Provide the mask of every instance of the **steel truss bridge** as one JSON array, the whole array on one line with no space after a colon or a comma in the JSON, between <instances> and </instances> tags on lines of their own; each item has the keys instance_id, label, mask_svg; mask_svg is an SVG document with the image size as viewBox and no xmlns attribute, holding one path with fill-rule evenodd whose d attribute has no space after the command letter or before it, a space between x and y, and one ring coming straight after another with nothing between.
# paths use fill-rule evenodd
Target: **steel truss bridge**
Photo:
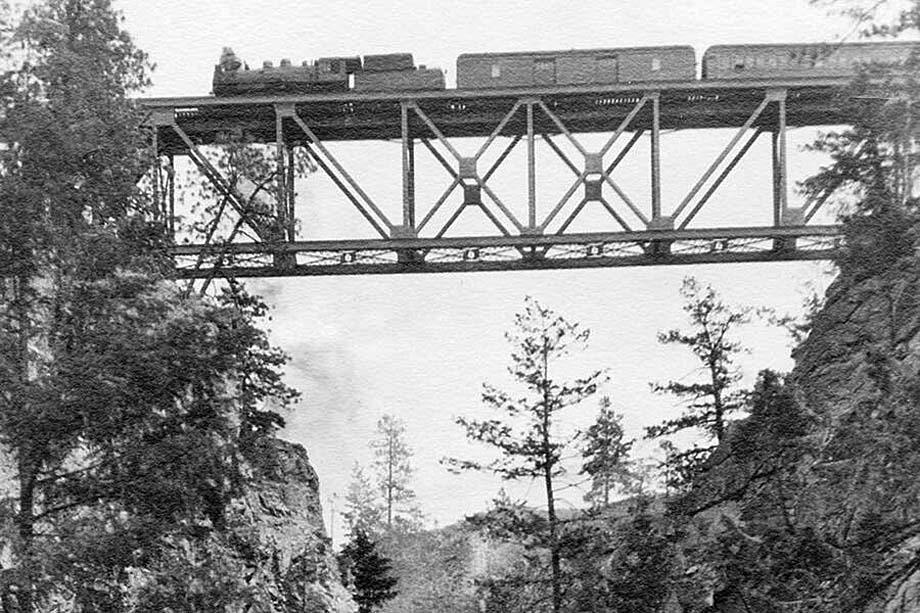
<instances>
[{"instance_id":1,"label":"steel truss bridge","mask_svg":"<svg viewBox=\"0 0 920 613\"><path fill-rule=\"evenodd\" d=\"M167 219L174 219L176 203L176 158L186 157L230 206L220 208L247 228L254 240L209 241L172 246L180 277L193 278L221 276L289 276L564 268L821 259L832 257L842 241L840 226L809 223L830 195L829 191L797 208L788 204L786 131L792 127L846 124L838 95L846 81L838 78L752 81L706 81L617 86L396 93L342 93L305 96L143 99L155 137L154 193ZM771 139L772 225L747 227L690 227L691 223L762 134ZM318 202L298 203L294 187L294 155L306 155L341 191L347 206L355 206L377 237L336 240L301 240L295 222L299 206L326 206ZM247 210L246 197L202 151L233 132L244 132L256 142L273 146L274 177L269 220ZM662 203L661 134L662 130L734 128L733 135L680 201ZM390 218L334 153L339 141L401 140L400 203L386 203L400 218ZM644 135L648 135L649 201L633 201L614 177L614 171ZM490 186L490 179L516 146L526 147L526 186L513 196L518 213ZM561 199L538 207L536 145L553 150L569 173L555 173ZM448 173L443 192L435 201L418 201L417 182L439 180L417 174L416 157L422 148ZM619 231L575 233L568 230L588 203L599 203L619 225ZM485 236L453 236L450 229L461 213L471 207L480 210L496 230ZM478 137L484 140L475 154L464 157L455 146L457 138ZM585 133L605 133L605 145L592 149L583 143ZM495 161L486 166L484 153L501 148ZM440 210L447 222L431 223Z\"/></svg>"}]
</instances>

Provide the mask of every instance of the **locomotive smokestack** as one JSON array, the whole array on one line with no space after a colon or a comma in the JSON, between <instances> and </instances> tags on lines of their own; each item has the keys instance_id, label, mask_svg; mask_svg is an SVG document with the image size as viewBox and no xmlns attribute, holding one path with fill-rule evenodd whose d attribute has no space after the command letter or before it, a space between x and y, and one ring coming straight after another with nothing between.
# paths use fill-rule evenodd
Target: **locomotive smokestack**
<instances>
[{"instance_id":1,"label":"locomotive smokestack","mask_svg":"<svg viewBox=\"0 0 920 613\"><path fill-rule=\"evenodd\" d=\"M222 70L226 72L230 72L238 70L242 64L241 62L234 52L231 47L224 47L220 59L219 64Z\"/></svg>"}]
</instances>

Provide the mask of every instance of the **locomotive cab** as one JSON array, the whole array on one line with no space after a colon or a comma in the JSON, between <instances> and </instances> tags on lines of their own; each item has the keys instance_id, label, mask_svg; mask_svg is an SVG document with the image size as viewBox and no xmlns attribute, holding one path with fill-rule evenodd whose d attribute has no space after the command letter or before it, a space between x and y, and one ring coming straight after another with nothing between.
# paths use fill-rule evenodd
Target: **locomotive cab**
<instances>
[{"instance_id":1,"label":"locomotive cab","mask_svg":"<svg viewBox=\"0 0 920 613\"><path fill-rule=\"evenodd\" d=\"M325 57L319 58L316 62L318 69L323 72L341 73L348 74L353 74L362 70L362 61L360 56L353 56L349 57Z\"/></svg>"}]
</instances>

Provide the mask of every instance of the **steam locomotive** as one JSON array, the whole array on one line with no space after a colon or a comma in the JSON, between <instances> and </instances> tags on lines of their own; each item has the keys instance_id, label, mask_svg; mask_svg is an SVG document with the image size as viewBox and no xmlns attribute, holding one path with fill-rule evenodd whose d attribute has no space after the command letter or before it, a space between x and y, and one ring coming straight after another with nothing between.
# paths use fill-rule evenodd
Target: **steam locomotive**
<instances>
[{"instance_id":1,"label":"steam locomotive","mask_svg":"<svg viewBox=\"0 0 920 613\"><path fill-rule=\"evenodd\" d=\"M683 82L696 80L696 55L691 46L667 46L536 52L463 54L457 58L457 88L470 90L503 88L657 82ZM283 59L278 67L266 61L260 69L251 69L240 61L230 48L225 48L214 73L213 92L216 96L268 95L355 91L380 92L442 90L446 88L443 70L414 65L413 55L407 53L323 58L297 66ZM702 56L701 78L705 80L813 77L842 77L854 75L859 65L871 63L902 63L920 51L920 43L895 41L866 43L753 45L719 45L708 48Z\"/></svg>"},{"instance_id":2,"label":"steam locomotive","mask_svg":"<svg viewBox=\"0 0 920 613\"><path fill-rule=\"evenodd\" d=\"M412 55L404 53L373 55L346 57L334 57L320 58L312 62L305 61L299 66L294 66L289 59L283 59L277 67L267 60L260 69L250 69L239 60L230 48L224 48L220 62L214 69L213 92L216 96L260 95L354 91L445 90L444 72L439 69L429 69L424 66L415 67Z\"/></svg>"}]
</instances>

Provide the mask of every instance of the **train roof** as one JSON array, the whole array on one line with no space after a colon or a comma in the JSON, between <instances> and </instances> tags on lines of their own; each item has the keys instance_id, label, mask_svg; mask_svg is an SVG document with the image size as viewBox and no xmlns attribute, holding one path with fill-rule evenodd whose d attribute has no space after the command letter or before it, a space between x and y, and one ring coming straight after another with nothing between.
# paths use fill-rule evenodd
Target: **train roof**
<instances>
[{"instance_id":1,"label":"train roof","mask_svg":"<svg viewBox=\"0 0 920 613\"><path fill-rule=\"evenodd\" d=\"M865 48L874 47L888 47L893 48L902 47L906 48L913 47L920 47L920 41L867 41L863 42L817 42L795 43L769 43L747 44L725 45L714 45L707 48L704 55L712 51L717 51L741 49L753 49L757 50L778 49L789 49L807 47L838 48L847 47L845 48L861 47Z\"/></svg>"},{"instance_id":2,"label":"train roof","mask_svg":"<svg viewBox=\"0 0 920 613\"><path fill-rule=\"evenodd\" d=\"M693 47L689 45L671 45L665 46L626 47L610 48L579 49L557 50L533 51L506 52L465 53L458 56L458 60L465 58L488 58L511 57L544 56L573 55L608 53L659 51L675 51L677 50L694 52Z\"/></svg>"}]
</instances>

